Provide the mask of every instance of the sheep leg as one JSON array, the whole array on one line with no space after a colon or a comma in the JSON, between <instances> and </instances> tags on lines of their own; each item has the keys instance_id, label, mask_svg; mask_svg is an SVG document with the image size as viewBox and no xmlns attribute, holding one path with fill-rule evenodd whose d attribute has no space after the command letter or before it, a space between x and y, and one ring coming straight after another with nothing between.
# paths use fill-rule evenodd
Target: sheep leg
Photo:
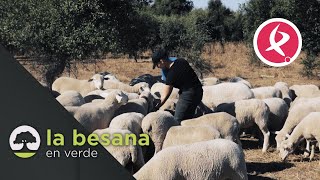
<instances>
[{"instance_id":1,"label":"sheep leg","mask_svg":"<svg viewBox=\"0 0 320 180\"><path fill-rule=\"evenodd\" d=\"M264 153L267 152L267 151L269 144L270 133L268 129L266 124L262 123L259 123L257 124L261 131L263 135L264 139L262 152ZM261 121L259 122L263 122L265 121Z\"/></svg>"},{"instance_id":2,"label":"sheep leg","mask_svg":"<svg viewBox=\"0 0 320 180\"><path fill-rule=\"evenodd\" d=\"M306 144L307 142L306 147L306 151L304 153L304 158L308 157L310 154L310 140L306 140Z\"/></svg>"},{"instance_id":3,"label":"sheep leg","mask_svg":"<svg viewBox=\"0 0 320 180\"><path fill-rule=\"evenodd\" d=\"M315 145L315 147L316 149L318 144L319 148L318 146L320 152L320 137L316 136L315 139L316 137ZM319 162L319 167L320 165L320 160Z\"/></svg>"},{"instance_id":4,"label":"sheep leg","mask_svg":"<svg viewBox=\"0 0 320 180\"><path fill-rule=\"evenodd\" d=\"M309 158L309 162L310 160L311 162L314 157L315 145L314 142L311 146L311 153Z\"/></svg>"},{"instance_id":5,"label":"sheep leg","mask_svg":"<svg viewBox=\"0 0 320 180\"><path fill-rule=\"evenodd\" d=\"M246 180L248 179L247 175L246 171L247 172L246 168L244 167L240 167L236 168L232 170L230 170L226 176L230 176L229 177L225 179L229 179L234 180L234 179L241 180Z\"/></svg>"}]
</instances>

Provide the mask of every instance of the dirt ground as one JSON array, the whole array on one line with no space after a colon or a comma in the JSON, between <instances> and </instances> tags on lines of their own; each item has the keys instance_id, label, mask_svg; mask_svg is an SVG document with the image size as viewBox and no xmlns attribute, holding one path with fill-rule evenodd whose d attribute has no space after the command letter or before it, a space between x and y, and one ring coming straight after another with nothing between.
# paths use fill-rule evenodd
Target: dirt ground
<instances>
[{"instance_id":1,"label":"dirt ground","mask_svg":"<svg viewBox=\"0 0 320 180\"><path fill-rule=\"evenodd\" d=\"M281 81L287 82L289 85L298 84L314 84L320 87L320 77L315 76L312 80L302 76L301 73L303 67L300 63L304 55L303 53L291 64L285 67L277 68L262 66L254 66L249 63L248 49L242 44L235 44L229 43L224 46L224 54L221 46L214 44L206 47L203 57L209 60L214 67L213 72L204 76L207 77L217 77L223 80L226 80L232 77L237 76L243 77L255 87L264 86L273 86L276 82ZM278 154L275 150L274 146L269 149L267 153L263 154L261 150L262 146L256 141L258 139L242 138L243 147L245 152L249 179L271 179L314 180L320 180L320 154L317 150L314 160L310 163L308 159L303 158L303 154L298 154L290 155L287 162L282 162ZM130 80L140 75L145 74L160 75L159 69L152 70L152 64L150 59L139 59L137 63L134 60L125 58L111 58L109 57L95 64L89 64L85 65L79 64L72 64L71 72L64 72L63 76L68 76L75 77L79 79L87 79L97 72L102 72L106 71L115 74L117 78L126 83L130 82ZM38 71L39 67L34 68L28 63L23 63L24 67L40 81L44 81Z\"/></svg>"},{"instance_id":2,"label":"dirt ground","mask_svg":"<svg viewBox=\"0 0 320 180\"><path fill-rule=\"evenodd\" d=\"M303 153L299 152L295 154L289 155L285 163L280 159L279 154L276 150L276 145L274 144L269 148L267 153L262 153L262 143L261 146L257 139L245 138L241 138L245 155L246 162L247 166L247 170L249 179L264 179L269 180L273 179L288 180L320 180L320 155L318 150L313 161L309 162L309 159L303 157Z\"/></svg>"}]
</instances>

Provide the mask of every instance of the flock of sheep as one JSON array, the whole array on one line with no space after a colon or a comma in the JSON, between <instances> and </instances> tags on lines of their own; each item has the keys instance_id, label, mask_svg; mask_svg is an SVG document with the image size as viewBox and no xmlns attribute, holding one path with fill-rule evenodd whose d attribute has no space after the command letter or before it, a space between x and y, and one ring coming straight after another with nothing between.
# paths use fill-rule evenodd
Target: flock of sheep
<instances>
[{"instance_id":1,"label":"flock of sheep","mask_svg":"<svg viewBox=\"0 0 320 180\"><path fill-rule=\"evenodd\" d=\"M154 111L154 102L161 97L163 83L158 82L157 78L147 74L134 79L129 85L121 82L113 75L108 73L95 74L90 80L79 80L67 77L61 77L55 80L52 86L52 91L57 100L61 104L90 132L98 134L106 133L110 134L117 133L124 134L132 133L138 136L142 133L148 134L154 146L139 146L132 143L128 146L116 146L110 145L105 147L121 165L127 168L138 180L149 179L248 179L245 160L240 139L240 132L257 135L263 143L262 152L266 153L269 146L270 133L276 134L275 138L280 155L283 160L298 147L299 143L306 139L305 156L309 156L311 161L314 156L315 149L320 141L320 89L315 85L294 85L290 87L285 82L278 82L273 86L253 88L249 82L239 77L232 78L227 82L222 82L216 78L207 78L202 80L204 92L202 102L198 107L195 113L195 118L182 121L181 123L174 120L173 114L179 94L178 89L174 89L168 100L158 111Z\"/></svg>"}]
</instances>

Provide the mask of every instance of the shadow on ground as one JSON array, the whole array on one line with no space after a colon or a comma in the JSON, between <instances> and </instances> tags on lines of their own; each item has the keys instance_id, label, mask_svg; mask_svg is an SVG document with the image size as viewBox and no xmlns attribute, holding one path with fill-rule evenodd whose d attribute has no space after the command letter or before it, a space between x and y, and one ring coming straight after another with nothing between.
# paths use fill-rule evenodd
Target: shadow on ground
<instances>
[{"instance_id":1,"label":"shadow on ground","mask_svg":"<svg viewBox=\"0 0 320 180\"><path fill-rule=\"evenodd\" d=\"M249 175L248 173L248 179L251 180L275 180L277 179L266 177L259 176L253 175Z\"/></svg>"},{"instance_id":2,"label":"shadow on ground","mask_svg":"<svg viewBox=\"0 0 320 180\"><path fill-rule=\"evenodd\" d=\"M294 166L292 163L273 162L265 163L252 162L248 162L246 163L247 169L247 171L250 176L256 176L260 174L268 173L277 172L287 169L288 169Z\"/></svg>"},{"instance_id":3,"label":"shadow on ground","mask_svg":"<svg viewBox=\"0 0 320 180\"><path fill-rule=\"evenodd\" d=\"M259 140L255 138L245 137L241 137L240 140L241 138L242 147L244 150L249 149L262 149L262 144L263 143L259 142Z\"/></svg>"},{"instance_id":4,"label":"shadow on ground","mask_svg":"<svg viewBox=\"0 0 320 180\"><path fill-rule=\"evenodd\" d=\"M253 149L261 149L262 151L263 143L263 142L258 140L257 138L252 138L249 136L243 136L239 139L241 139L242 147L244 150ZM270 139L269 144L270 142L269 146L268 151L274 151L274 150L276 147L276 142L274 140Z\"/></svg>"}]
</instances>

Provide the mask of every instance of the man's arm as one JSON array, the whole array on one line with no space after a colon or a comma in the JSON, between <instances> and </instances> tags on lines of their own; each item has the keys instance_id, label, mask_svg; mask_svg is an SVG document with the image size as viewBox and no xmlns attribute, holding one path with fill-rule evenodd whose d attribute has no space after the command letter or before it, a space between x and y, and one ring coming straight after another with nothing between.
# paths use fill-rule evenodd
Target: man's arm
<instances>
[{"instance_id":1,"label":"man's arm","mask_svg":"<svg viewBox=\"0 0 320 180\"><path fill-rule=\"evenodd\" d=\"M159 106L157 107L159 108L166 102L170 95L173 89L173 86L169 85L164 85L164 88L162 90L161 102Z\"/></svg>"}]
</instances>

